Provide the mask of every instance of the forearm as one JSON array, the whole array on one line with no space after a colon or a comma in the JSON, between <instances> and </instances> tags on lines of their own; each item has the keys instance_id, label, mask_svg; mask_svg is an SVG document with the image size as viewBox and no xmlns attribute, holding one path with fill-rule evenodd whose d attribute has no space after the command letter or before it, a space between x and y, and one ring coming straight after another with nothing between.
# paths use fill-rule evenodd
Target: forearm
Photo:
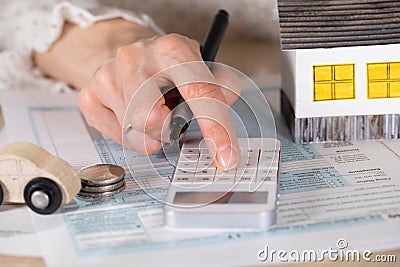
<instances>
[{"instance_id":1,"label":"forearm","mask_svg":"<svg viewBox=\"0 0 400 267\"><path fill-rule=\"evenodd\" d=\"M155 35L153 30L138 24L121 19L108 20L100 21L88 28L81 28L73 24L67 23L64 27L62 35L51 47L46 53L33 53L35 64L42 70L44 74L56 79L64 82L76 88L82 88L93 75L97 68L106 60L114 56L119 47L132 43L141 39L148 38Z\"/></svg>"}]
</instances>

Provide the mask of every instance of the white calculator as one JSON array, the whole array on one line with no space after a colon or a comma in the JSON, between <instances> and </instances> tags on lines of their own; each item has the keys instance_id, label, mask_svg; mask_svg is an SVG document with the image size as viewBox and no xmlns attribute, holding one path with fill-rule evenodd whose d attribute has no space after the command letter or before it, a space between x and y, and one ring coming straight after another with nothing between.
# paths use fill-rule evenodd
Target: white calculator
<instances>
[{"instance_id":1,"label":"white calculator","mask_svg":"<svg viewBox=\"0 0 400 267\"><path fill-rule=\"evenodd\" d=\"M268 229L275 221L276 216L277 196L281 148L280 141L272 138L239 138L239 145L241 152L241 162L239 167L235 170L224 172L216 168L213 162L213 157L208 151L203 141L199 140L190 140L185 142L182 147L174 174L168 189L164 204L164 216L166 227L180 229L194 228L199 229L254 229Z\"/></svg>"}]
</instances>

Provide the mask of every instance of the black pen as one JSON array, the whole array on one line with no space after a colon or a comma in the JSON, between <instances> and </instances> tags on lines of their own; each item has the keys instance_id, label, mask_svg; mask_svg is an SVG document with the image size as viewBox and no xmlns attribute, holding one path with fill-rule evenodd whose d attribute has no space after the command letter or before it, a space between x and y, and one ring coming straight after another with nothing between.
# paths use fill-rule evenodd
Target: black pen
<instances>
[{"instance_id":1,"label":"black pen","mask_svg":"<svg viewBox=\"0 0 400 267\"><path fill-rule=\"evenodd\" d=\"M210 26L203 42L201 46L201 53L203 61L208 62L213 62L215 59L218 50L223 38L225 32L228 25L228 21L229 15L225 10L220 10L215 16ZM189 124L193 117L193 114L188 105L180 95L179 105L172 111L171 123L170 126L171 131L170 136L170 143L172 144L178 141L181 134L185 132L188 128ZM209 69L212 65L208 65Z\"/></svg>"}]
</instances>

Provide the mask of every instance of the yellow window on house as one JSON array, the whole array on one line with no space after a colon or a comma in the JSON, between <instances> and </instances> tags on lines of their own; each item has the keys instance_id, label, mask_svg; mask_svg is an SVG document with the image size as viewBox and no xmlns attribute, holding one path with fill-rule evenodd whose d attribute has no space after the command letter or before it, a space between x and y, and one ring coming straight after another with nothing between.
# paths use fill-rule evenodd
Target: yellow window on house
<instances>
[{"instance_id":1,"label":"yellow window on house","mask_svg":"<svg viewBox=\"0 0 400 267\"><path fill-rule=\"evenodd\" d=\"M367 90L369 99L380 98L393 98L400 97L400 62L386 62L384 63L371 63L367 64L367 75L368 85Z\"/></svg>"},{"instance_id":2,"label":"yellow window on house","mask_svg":"<svg viewBox=\"0 0 400 267\"><path fill-rule=\"evenodd\" d=\"M389 88L390 94L390 96L391 98L400 97L400 82L391 82L390 85L390 90Z\"/></svg>"},{"instance_id":3,"label":"yellow window on house","mask_svg":"<svg viewBox=\"0 0 400 267\"><path fill-rule=\"evenodd\" d=\"M317 65L313 66L314 90L314 101L340 100L345 99L355 99L354 69L354 64L338 64L336 65Z\"/></svg>"}]
</instances>

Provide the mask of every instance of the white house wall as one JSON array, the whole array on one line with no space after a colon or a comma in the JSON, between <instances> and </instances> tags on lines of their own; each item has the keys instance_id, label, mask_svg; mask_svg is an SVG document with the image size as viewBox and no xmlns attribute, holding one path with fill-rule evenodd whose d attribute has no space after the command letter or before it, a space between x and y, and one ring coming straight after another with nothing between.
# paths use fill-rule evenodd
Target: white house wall
<instances>
[{"instance_id":1,"label":"white house wall","mask_svg":"<svg viewBox=\"0 0 400 267\"><path fill-rule=\"evenodd\" d=\"M282 88L295 110L295 101L296 89L295 91L296 85L295 81L296 77L296 50L288 50L286 51L282 51L281 64L281 82Z\"/></svg>"},{"instance_id":2,"label":"white house wall","mask_svg":"<svg viewBox=\"0 0 400 267\"><path fill-rule=\"evenodd\" d=\"M291 93L285 90L294 107L296 118L336 116L380 114L400 114L400 98L367 99L367 63L380 62L400 62L400 44L393 45L371 46L350 47L326 49L304 49L296 50L295 54L292 52L288 54L290 59L287 63L295 64L296 70L293 74L296 80L295 92ZM347 64L345 63L351 63L355 64L355 89L356 87L355 99L343 100L313 101L313 65ZM290 70L290 66L286 66L283 70L282 76L283 87L291 84L284 83L287 74L286 70Z\"/></svg>"}]
</instances>

